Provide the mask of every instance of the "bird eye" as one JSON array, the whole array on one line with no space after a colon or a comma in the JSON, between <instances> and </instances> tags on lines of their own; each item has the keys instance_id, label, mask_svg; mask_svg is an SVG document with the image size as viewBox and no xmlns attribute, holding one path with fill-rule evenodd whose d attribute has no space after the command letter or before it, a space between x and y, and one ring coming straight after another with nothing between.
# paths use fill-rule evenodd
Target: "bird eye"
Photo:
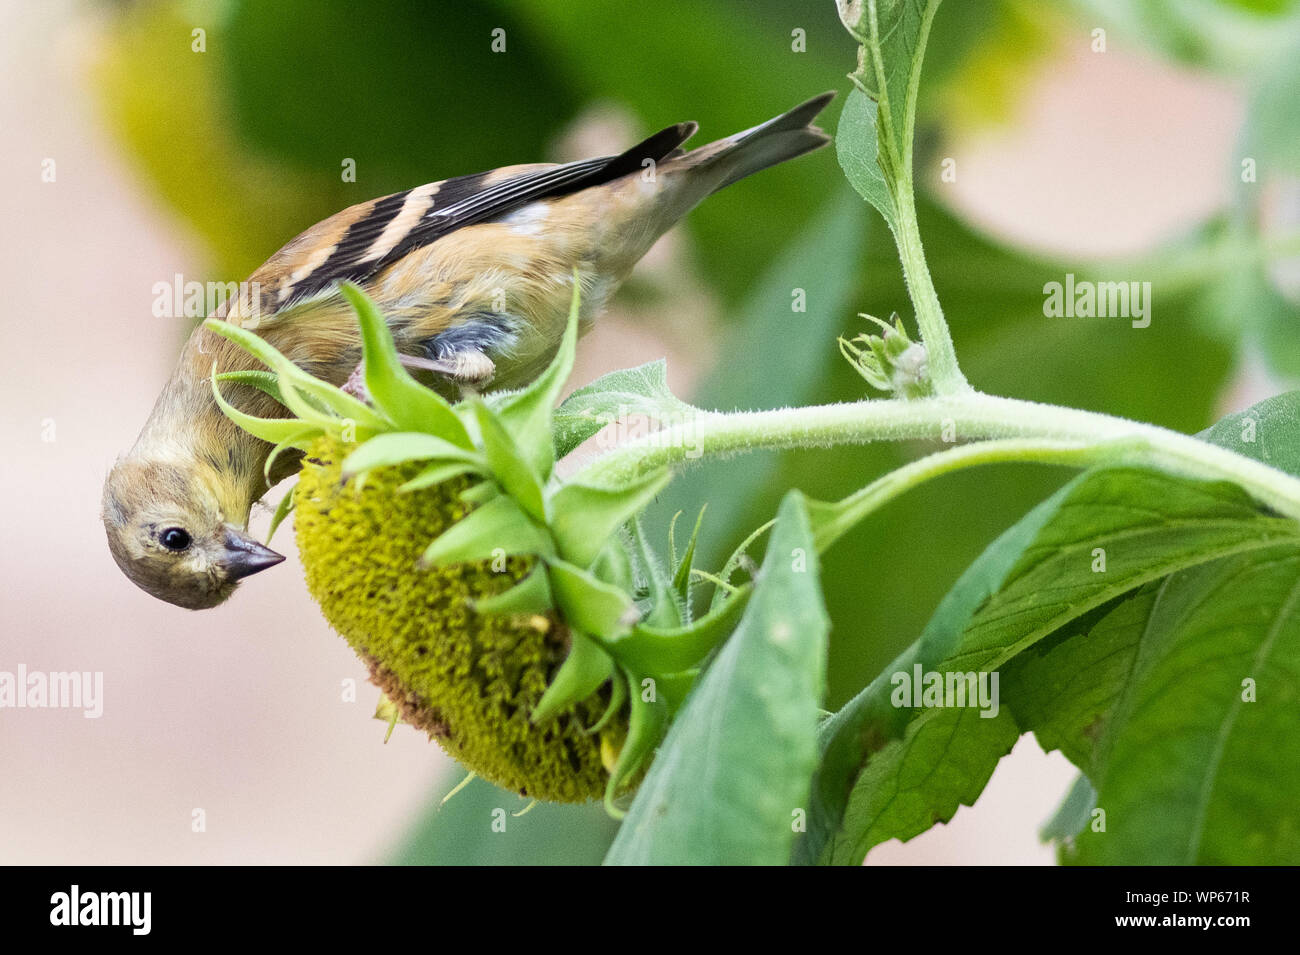
<instances>
[{"instance_id":1,"label":"bird eye","mask_svg":"<svg viewBox=\"0 0 1300 955\"><path fill-rule=\"evenodd\" d=\"M182 528L172 527L163 531L160 537L162 545L172 551L177 552L185 550L191 543L191 535Z\"/></svg>"}]
</instances>

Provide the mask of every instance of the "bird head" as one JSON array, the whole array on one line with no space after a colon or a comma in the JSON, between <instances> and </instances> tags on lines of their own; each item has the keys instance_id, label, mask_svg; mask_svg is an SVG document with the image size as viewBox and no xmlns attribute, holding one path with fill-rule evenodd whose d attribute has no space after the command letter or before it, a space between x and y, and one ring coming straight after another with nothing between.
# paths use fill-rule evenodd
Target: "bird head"
<instances>
[{"instance_id":1,"label":"bird head","mask_svg":"<svg viewBox=\"0 0 1300 955\"><path fill-rule=\"evenodd\" d=\"M187 609L207 609L227 600L240 580L280 562L285 558L252 538L244 529L248 506L241 513L224 501L215 482L206 481L200 468L132 457L119 460L105 481L102 514L110 550L118 566L135 584L154 597Z\"/></svg>"}]
</instances>

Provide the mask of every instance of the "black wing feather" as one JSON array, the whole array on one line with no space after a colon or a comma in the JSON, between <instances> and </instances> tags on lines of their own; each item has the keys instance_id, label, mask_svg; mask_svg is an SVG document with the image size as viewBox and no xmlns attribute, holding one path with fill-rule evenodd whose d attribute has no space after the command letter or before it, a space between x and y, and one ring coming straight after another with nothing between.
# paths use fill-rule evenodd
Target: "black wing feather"
<instances>
[{"instance_id":1,"label":"black wing feather","mask_svg":"<svg viewBox=\"0 0 1300 955\"><path fill-rule=\"evenodd\" d=\"M477 173L444 181L435 195L435 205L388 253L372 259L361 261L393 219L400 214L410 190L380 199L366 216L353 223L328 258L320 266L298 281L279 305L280 310L321 293L339 281L361 282L413 250L431 243L461 227L497 218L532 202L565 195L639 171L647 158L658 162L671 154L696 131L694 122L673 125L619 155L576 161L521 175L484 187L484 181L491 173Z\"/></svg>"}]
</instances>

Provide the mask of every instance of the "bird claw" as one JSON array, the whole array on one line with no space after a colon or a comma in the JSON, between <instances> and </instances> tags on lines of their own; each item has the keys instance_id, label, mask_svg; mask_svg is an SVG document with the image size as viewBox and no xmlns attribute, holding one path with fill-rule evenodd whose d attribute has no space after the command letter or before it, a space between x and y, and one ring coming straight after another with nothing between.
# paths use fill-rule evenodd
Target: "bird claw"
<instances>
[{"instance_id":1,"label":"bird claw","mask_svg":"<svg viewBox=\"0 0 1300 955\"><path fill-rule=\"evenodd\" d=\"M495 365L487 355L475 348L456 352L447 358L437 359L408 355L399 355L399 360L405 368L417 370L430 371L457 384L467 391L475 391L490 382L495 374ZM364 362L358 364L342 386L343 391L369 404L369 395L365 385Z\"/></svg>"},{"instance_id":2,"label":"bird claw","mask_svg":"<svg viewBox=\"0 0 1300 955\"><path fill-rule=\"evenodd\" d=\"M400 359L403 365L409 368L431 371L464 385L475 387L487 384L495 374L495 365L487 355L476 349L465 349L454 353L447 358L433 359L417 356L401 355Z\"/></svg>"},{"instance_id":3,"label":"bird claw","mask_svg":"<svg viewBox=\"0 0 1300 955\"><path fill-rule=\"evenodd\" d=\"M364 363L359 363L342 386L341 390L355 397L364 402L369 402L369 395L365 385L364 376Z\"/></svg>"}]
</instances>

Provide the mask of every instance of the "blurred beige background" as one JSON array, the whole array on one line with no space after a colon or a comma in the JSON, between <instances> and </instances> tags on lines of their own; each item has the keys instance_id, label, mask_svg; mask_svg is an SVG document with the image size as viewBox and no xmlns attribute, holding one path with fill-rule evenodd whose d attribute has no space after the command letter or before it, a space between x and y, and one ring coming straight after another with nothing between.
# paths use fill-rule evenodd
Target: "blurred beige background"
<instances>
[{"instance_id":1,"label":"blurred beige background","mask_svg":"<svg viewBox=\"0 0 1300 955\"><path fill-rule=\"evenodd\" d=\"M150 313L154 282L204 274L204 250L157 204L127 166L92 108L82 66L95 34L93 13L73 3L0 1L0 55L5 81L0 97L0 285L6 292L0 434L9 462L0 472L3 529L0 535L0 669L103 671L104 715L96 721L69 710L0 710L0 863L350 863L382 861L443 776L459 771L416 731L401 726L383 746L384 727L370 718L377 694L347 646L328 629L306 594L286 531L275 542L292 554L286 565L249 581L227 606L195 614L152 600L125 581L109 558L98 517L100 485L112 459L132 441L173 361L182 330ZM1080 35L1077 48L1041 65L1015 124L954 146L958 180L949 186L953 206L1015 242L1088 255L1140 250L1226 202L1230 148L1241 118L1241 92L1118 49L1095 56ZM1051 863L1053 853L1034 838L1075 774L1059 754L1045 755L1028 736L1002 764L976 807L908 844L889 843L872 852L869 863ZM619 365L669 354L675 384L688 383L700 358L641 330L626 315L614 317L585 343L575 385ZM40 180L45 159L56 160L56 182ZM206 832L190 830L194 809L205 810ZM342 701L347 680L357 681L356 703ZM1155 109L1164 118L1158 131L1141 121Z\"/></svg>"}]
</instances>

